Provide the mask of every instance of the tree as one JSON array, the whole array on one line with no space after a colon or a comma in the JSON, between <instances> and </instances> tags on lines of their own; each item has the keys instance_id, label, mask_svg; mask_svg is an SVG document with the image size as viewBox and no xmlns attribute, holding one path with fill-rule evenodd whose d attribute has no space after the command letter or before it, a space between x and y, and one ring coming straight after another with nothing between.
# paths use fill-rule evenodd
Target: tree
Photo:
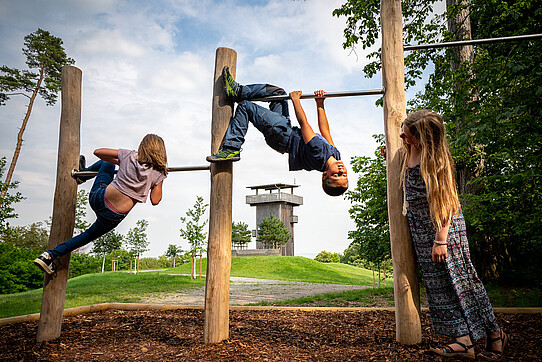
<instances>
[{"instance_id":1,"label":"tree","mask_svg":"<svg viewBox=\"0 0 542 362\"><path fill-rule=\"evenodd\" d=\"M45 226L46 222L37 222L26 226L16 226L11 228L10 232L3 235L0 240L11 243L16 247L39 251L41 252L47 250L49 237L49 228Z\"/></svg>"},{"instance_id":2,"label":"tree","mask_svg":"<svg viewBox=\"0 0 542 362\"><path fill-rule=\"evenodd\" d=\"M8 220L13 219L18 217L18 213L15 213L13 205L18 202L24 199L21 193L19 192L12 194L7 193L8 189L16 189L18 186L18 182L14 182L10 184L4 182L0 182L0 192L6 195L0 202L0 238L3 239L6 235L10 233L10 228ZM6 163L6 158L2 157L0 160L0 180L3 176L4 170Z\"/></svg>"},{"instance_id":3,"label":"tree","mask_svg":"<svg viewBox=\"0 0 542 362\"><path fill-rule=\"evenodd\" d=\"M241 222L236 223L234 221L232 224L232 248L242 248L251 242L251 238L252 234L248 228L248 224Z\"/></svg>"},{"instance_id":4,"label":"tree","mask_svg":"<svg viewBox=\"0 0 542 362\"><path fill-rule=\"evenodd\" d=\"M179 247L173 244L169 244L166 252L165 255L168 258L172 258L173 260L173 265L174 269L176 265L176 260L178 256L182 254L183 252L182 248Z\"/></svg>"},{"instance_id":5,"label":"tree","mask_svg":"<svg viewBox=\"0 0 542 362\"><path fill-rule=\"evenodd\" d=\"M47 105L51 106L56 103L57 95L61 88L61 70L64 65L74 64L74 60L66 56L61 39L52 35L47 31L39 29L35 32L25 36L23 52L26 57L26 63L30 69L37 69L38 72L17 69L4 66L0 67L0 105L5 105L10 96L17 95L23 95L29 99L27 110L18 134L16 148L4 183L9 185L22 147L23 135L31 114L35 99L38 94L45 99ZM0 195L0 201L5 198L7 190L1 190Z\"/></svg>"},{"instance_id":6,"label":"tree","mask_svg":"<svg viewBox=\"0 0 542 362\"><path fill-rule=\"evenodd\" d=\"M86 207L88 203L89 195L90 194L83 189L80 189L77 193L74 230L79 234L86 230L90 225L85 219L87 214L86 213Z\"/></svg>"},{"instance_id":7,"label":"tree","mask_svg":"<svg viewBox=\"0 0 542 362\"><path fill-rule=\"evenodd\" d=\"M315 258L315 260L322 263L340 263L341 256L337 253L333 253L322 250Z\"/></svg>"},{"instance_id":8,"label":"tree","mask_svg":"<svg viewBox=\"0 0 542 362\"><path fill-rule=\"evenodd\" d=\"M257 240L262 243L269 248L275 249L284 244L292 237L291 234L285 226L283 222L272 214L270 216L263 219L258 225L258 233Z\"/></svg>"},{"instance_id":9,"label":"tree","mask_svg":"<svg viewBox=\"0 0 542 362\"><path fill-rule=\"evenodd\" d=\"M140 254L148 250L147 248L149 244L147 240L146 228L148 227L148 221L143 219L137 221L135 227L130 229L125 239L127 246L132 256L137 256L138 260L140 255ZM138 271L138 267L136 264L136 268Z\"/></svg>"},{"instance_id":10,"label":"tree","mask_svg":"<svg viewBox=\"0 0 542 362\"><path fill-rule=\"evenodd\" d=\"M358 245L357 250L361 258L377 265L391 259L391 253L387 203L386 169L385 160L380 154L380 149L384 144L383 134L374 136L378 143L378 147L374 154L374 158L364 157L352 157L351 162L353 171L359 175L355 189L346 193L346 199L350 201L352 205L349 211L350 216L355 222L356 230L349 231L348 236L352 241L351 245Z\"/></svg>"},{"instance_id":11,"label":"tree","mask_svg":"<svg viewBox=\"0 0 542 362\"><path fill-rule=\"evenodd\" d=\"M179 217L185 226L180 228L180 236L189 242L190 248L190 252L193 254L199 254L204 251L204 245L208 235L203 231L208 221L209 220L202 220L208 204L204 204L204 198L198 195L193 209L188 209L185 217Z\"/></svg>"},{"instance_id":12,"label":"tree","mask_svg":"<svg viewBox=\"0 0 542 362\"><path fill-rule=\"evenodd\" d=\"M538 261L542 256L542 237L534 220L542 219L541 195L542 157L540 151L542 127L539 121L542 116L542 41L533 40L477 45L471 62L461 62L459 55L453 50L433 50L409 52L405 64L413 69L424 70L422 62L416 64L407 60L424 60L434 66L424 90L409 102L409 107L431 109L442 114L446 122L453 157L460 174L467 175L459 178L462 205L466 220L473 259L481 275L486 279L499 279L517 283L518 277L531 284L541 284L542 266ZM468 5L473 39L489 38L538 33L542 32L539 2L531 0L520 1L496 0L491 1L471 0ZM454 39L453 28L446 29L447 21L457 17L464 8L463 2L451 1L446 13L436 17L434 28L423 32L420 27L411 27L413 17L425 21L432 10L430 1L404 2L403 12L405 23L405 44L413 40L420 43ZM374 44L374 37L378 30L377 1L365 2L357 8L355 0L348 2L335 14L349 16L346 44L352 45L359 41L366 47ZM380 68L373 62L366 73L371 76ZM365 34L356 39L355 34Z\"/></svg>"},{"instance_id":13,"label":"tree","mask_svg":"<svg viewBox=\"0 0 542 362\"><path fill-rule=\"evenodd\" d=\"M107 233L95 240L94 239L93 246L91 252L97 255L103 255L102 264L102 274L105 270L105 263L106 255L112 253L113 251L121 249L124 238L122 234L115 232L115 230L112 230ZM145 237L146 240L146 234Z\"/></svg>"}]
</instances>

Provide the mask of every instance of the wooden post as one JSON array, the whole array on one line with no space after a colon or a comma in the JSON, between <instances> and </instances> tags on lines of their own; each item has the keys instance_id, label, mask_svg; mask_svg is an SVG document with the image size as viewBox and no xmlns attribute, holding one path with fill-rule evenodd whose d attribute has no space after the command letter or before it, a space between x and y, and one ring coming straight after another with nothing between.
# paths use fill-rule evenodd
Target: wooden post
<instances>
[{"instance_id":1,"label":"wooden post","mask_svg":"<svg viewBox=\"0 0 542 362\"><path fill-rule=\"evenodd\" d=\"M402 38L402 16L400 0L381 0L382 50L382 67L383 85L385 92L383 103L387 158L387 194L392 257L394 272L394 290L396 325L396 338L399 343L408 344L421 343L421 325L419 315L419 288L414 254L407 222L402 213L402 205L403 201L401 185L401 160L399 151L401 147L400 130L401 124L406 117L406 107L404 83L404 58Z\"/></svg>"},{"instance_id":2,"label":"wooden post","mask_svg":"<svg viewBox=\"0 0 542 362\"><path fill-rule=\"evenodd\" d=\"M229 286L231 259L232 209L232 162L211 163L211 182L210 199L209 232L206 279L205 302L204 339L205 344L221 342L229 337ZM224 98L224 85L221 73L223 66L229 66L231 75L235 77L237 56L235 50L226 48L218 48L216 52L212 108L211 147L211 154L216 153L220 146L232 116L233 112L233 104Z\"/></svg>"},{"instance_id":3,"label":"wooden post","mask_svg":"<svg viewBox=\"0 0 542 362\"><path fill-rule=\"evenodd\" d=\"M202 254L200 251L199 258L200 262L199 277L201 280L202 276Z\"/></svg>"},{"instance_id":4,"label":"wooden post","mask_svg":"<svg viewBox=\"0 0 542 362\"><path fill-rule=\"evenodd\" d=\"M190 271L191 275L191 279L194 279L194 253L192 253L191 256L191 267L190 265L191 273Z\"/></svg>"},{"instance_id":5,"label":"wooden post","mask_svg":"<svg viewBox=\"0 0 542 362\"><path fill-rule=\"evenodd\" d=\"M73 66L63 66L61 76L61 110L56 184L54 197L52 221L48 245L48 249L53 249L59 244L69 240L73 235L77 194L77 183L71 176L71 170L77 168L79 163L80 140L81 104L81 84L82 74L81 70ZM40 318L36 340L39 342L52 340L60 336L69 266L70 253L60 258L60 265L53 278L45 273Z\"/></svg>"}]
</instances>

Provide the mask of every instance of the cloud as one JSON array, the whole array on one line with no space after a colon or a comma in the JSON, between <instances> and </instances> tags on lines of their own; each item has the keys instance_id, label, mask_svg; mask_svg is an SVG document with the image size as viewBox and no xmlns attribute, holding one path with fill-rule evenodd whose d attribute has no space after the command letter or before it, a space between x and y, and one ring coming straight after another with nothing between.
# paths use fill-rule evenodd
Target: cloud
<instances>
[{"instance_id":1,"label":"cloud","mask_svg":"<svg viewBox=\"0 0 542 362\"><path fill-rule=\"evenodd\" d=\"M110 0L55 2L7 0L0 5L0 45L10 66L25 67L21 52L23 37L41 27L62 38L66 50L83 72L81 150L90 163L95 160L92 151L97 147L136 148L145 133L157 133L165 139L170 166L202 165L210 151L211 110L215 51L218 46L232 47L237 53L237 79L243 83L269 82L291 90L300 89L307 93L319 88L331 91L379 88L381 79L367 80L362 78L361 69L366 61L363 52L357 58L342 48L344 20L330 15L343 2L336 0L290 1L132 1ZM321 191L319 172L288 172L287 156L278 154L265 145L261 134L251 126L243 147L242 160L234 165L233 220L247 222L251 230L255 228L255 209L245 204L245 196L251 193L247 186L276 182L301 184L296 193L304 197L304 205L295 209L300 221L295 227L296 253L316 253L322 250L341 252L348 246L347 234L354 226L348 215L349 203L341 198L330 198ZM31 117L15 178L21 182L19 190L28 198L17 206L19 224L24 225L49 218L54 190L60 104L46 108L43 101L37 101ZM180 217L194 204L197 195L209 198L209 172L171 173L164 185L164 198L159 206L138 205L118 228L124 234L140 219L149 219L150 256L162 255L169 244L188 245L179 237ZM326 100L326 107L333 137L347 165L352 155L371 155L375 147L371 134L382 132L382 110L374 106L375 97ZM10 157L26 103L24 99L10 101L0 114L0 155ZM303 105L311 123L316 125L314 101L305 99ZM351 174L350 184L355 185L356 176ZM89 191L91 184L86 183L80 187ZM89 213L89 220L94 221L94 215Z\"/></svg>"}]
</instances>

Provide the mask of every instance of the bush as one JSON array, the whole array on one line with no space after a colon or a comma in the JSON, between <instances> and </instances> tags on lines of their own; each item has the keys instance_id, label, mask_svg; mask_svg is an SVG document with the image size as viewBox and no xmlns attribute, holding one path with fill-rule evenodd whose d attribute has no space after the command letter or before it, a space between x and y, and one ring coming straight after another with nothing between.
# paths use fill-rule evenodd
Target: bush
<instances>
[{"instance_id":1,"label":"bush","mask_svg":"<svg viewBox=\"0 0 542 362\"><path fill-rule=\"evenodd\" d=\"M73 253L71 254L70 263L68 277L71 278L86 274L97 273L101 272L102 258L91 256L87 254Z\"/></svg>"},{"instance_id":2,"label":"bush","mask_svg":"<svg viewBox=\"0 0 542 362\"><path fill-rule=\"evenodd\" d=\"M21 292L42 287L44 278L42 271L33 264L33 260L41 253L39 251L23 248L14 247L12 243L4 242L0 244L0 294L7 294Z\"/></svg>"},{"instance_id":3,"label":"bush","mask_svg":"<svg viewBox=\"0 0 542 362\"><path fill-rule=\"evenodd\" d=\"M319 253L315 258L315 260L324 263L340 263L341 258L340 254L328 252L324 250Z\"/></svg>"}]
</instances>

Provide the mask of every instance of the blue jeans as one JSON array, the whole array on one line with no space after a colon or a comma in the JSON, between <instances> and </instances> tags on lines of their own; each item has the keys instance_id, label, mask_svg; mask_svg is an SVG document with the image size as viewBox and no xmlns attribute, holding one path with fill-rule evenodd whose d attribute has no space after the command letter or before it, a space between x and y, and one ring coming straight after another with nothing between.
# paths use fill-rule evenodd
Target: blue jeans
<instances>
[{"instance_id":1,"label":"blue jeans","mask_svg":"<svg viewBox=\"0 0 542 362\"><path fill-rule=\"evenodd\" d=\"M287 93L281 88L267 84L252 84L241 86L241 91L235 116L230 122L229 126L224 138L223 145L229 148L239 150L244 142L250 121L263 135L268 146L281 153L288 152L288 144L292 128L289 115L287 100L275 101L271 101L268 109L254 103L249 100L252 99L272 95L283 95Z\"/></svg>"},{"instance_id":2,"label":"blue jeans","mask_svg":"<svg viewBox=\"0 0 542 362\"><path fill-rule=\"evenodd\" d=\"M112 230L125 218L126 214L119 214L114 212L107 207L105 203L105 191L107 187L112 181L114 177L115 165L111 163L100 160L84 170L86 171L98 171L92 188L89 195L89 204L97 216L97 220L84 232L57 246L52 250L47 250L53 259L58 258L68 253L89 243Z\"/></svg>"}]
</instances>

